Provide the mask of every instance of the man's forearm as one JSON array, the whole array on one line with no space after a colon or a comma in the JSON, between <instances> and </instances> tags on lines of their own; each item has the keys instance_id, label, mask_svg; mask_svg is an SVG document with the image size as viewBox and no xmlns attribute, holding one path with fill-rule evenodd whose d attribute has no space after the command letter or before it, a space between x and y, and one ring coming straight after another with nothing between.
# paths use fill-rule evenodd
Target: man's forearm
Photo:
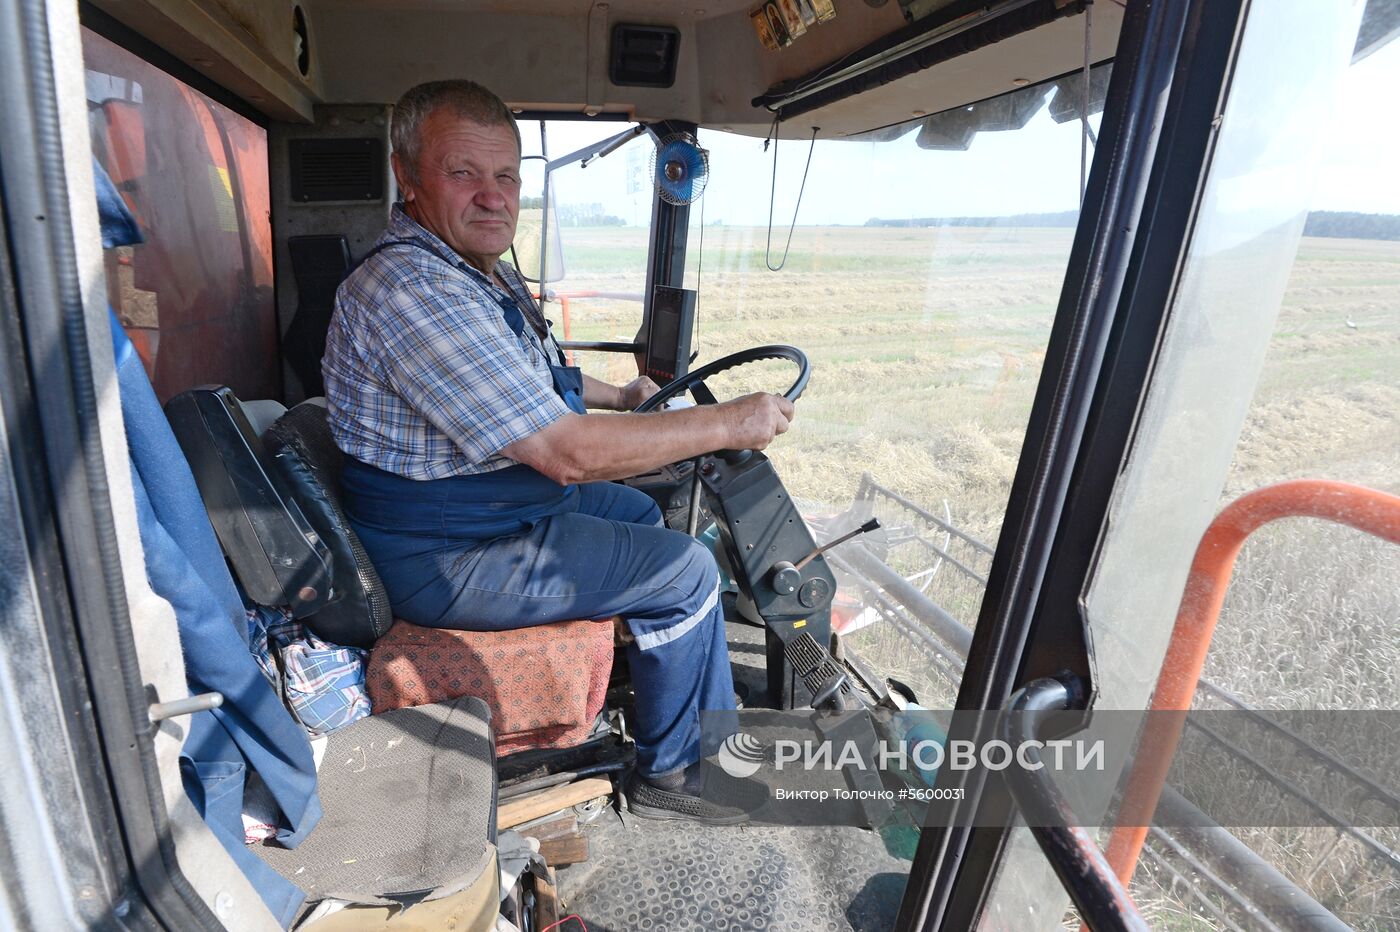
<instances>
[{"instance_id":1,"label":"man's forearm","mask_svg":"<svg viewBox=\"0 0 1400 932\"><path fill-rule=\"evenodd\" d=\"M678 410L638 414L567 414L542 429L501 449L504 456L529 466L561 484L626 478L664 465L721 449L763 449L775 436L786 431L794 414L792 403L778 395L755 393L717 405L706 405Z\"/></svg>"},{"instance_id":2,"label":"man's forearm","mask_svg":"<svg viewBox=\"0 0 1400 932\"><path fill-rule=\"evenodd\" d=\"M592 408L617 411L622 409L622 388L584 374L582 378L583 382L583 399L586 406Z\"/></svg>"},{"instance_id":3,"label":"man's forearm","mask_svg":"<svg viewBox=\"0 0 1400 932\"><path fill-rule=\"evenodd\" d=\"M504 450L505 455L527 464L563 484L620 479L726 447L731 435L725 412L716 407L696 407L637 415L631 413L568 415L539 433Z\"/></svg>"}]
</instances>

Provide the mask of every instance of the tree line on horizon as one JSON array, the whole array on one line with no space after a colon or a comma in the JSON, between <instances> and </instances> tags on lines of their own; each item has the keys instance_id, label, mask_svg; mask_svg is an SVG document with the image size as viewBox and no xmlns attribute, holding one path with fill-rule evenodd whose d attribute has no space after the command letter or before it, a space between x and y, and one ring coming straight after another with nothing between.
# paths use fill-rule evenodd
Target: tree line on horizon
<instances>
[{"instance_id":1,"label":"tree line on horizon","mask_svg":"<svg viewBox=\"0 0 1400 932\"><path fill-rule=\"evenodd\" d=\"M627 222L622 218L606 213L603 205L599 203L589 204L557 204L552 210L558 224L563 227L624 226ZM520 200L520 210L543 209L543 197L523 196Z\"/></svg>"},{"instance_id":2,"label":"tree line on horizon","mask_svg":"<svg viewBox=\"0 0 1400 932\"><path fill-rule=\"evenodd\" d=\"M1400 215L1353 212L1315 211L1309 214L1304 227L1304 236L1400 241ZM1074 227L1079 219L1077 210L1048 213L1031 213L997 217L955 217L894 219L872 218L865 223L866 227L902 227L909 228L932 227Z\"/></svg>"}]
</instances>

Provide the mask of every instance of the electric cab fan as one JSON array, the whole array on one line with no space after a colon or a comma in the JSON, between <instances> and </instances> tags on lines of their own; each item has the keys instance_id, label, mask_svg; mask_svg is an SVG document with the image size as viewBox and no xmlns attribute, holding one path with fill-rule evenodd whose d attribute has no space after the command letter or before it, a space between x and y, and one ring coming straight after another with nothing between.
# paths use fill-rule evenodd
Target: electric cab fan
<instances>
[{"instance_id":1,"label":"electric cab fan","mask_svg":"<svg viewBox=\"0 0 1400 932\"><path fill-rule=\"evenodd\" d=\"M707 184L709 167L707 151L700 147L693 136L687 133L674 133L659 140L653 164L653 179L660 197L669 204L680 206L689 205L700 197Z\"/></svg>"}]
</instances>

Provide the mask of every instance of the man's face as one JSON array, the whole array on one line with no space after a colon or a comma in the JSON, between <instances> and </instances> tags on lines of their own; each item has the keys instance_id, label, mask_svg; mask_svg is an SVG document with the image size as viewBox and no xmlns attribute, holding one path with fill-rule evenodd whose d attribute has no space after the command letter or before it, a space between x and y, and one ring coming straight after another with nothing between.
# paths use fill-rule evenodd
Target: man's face
<instances>
[{"instance_id":1,"label":"man's face","mask_svg":"<svg viewBox=\"0 0 1400 932\"><path fill-rule=\"evenodd\" d=\"M428 230L436 235L476 268L488 274L513 242L519 209L520 184L520 153L513 129L503 125L484 125L456 115L450 109L440 108L429 114L422 124L417 183L411 182L395 154L394 165L407 212Z\"/></svg>"}]
</instances>

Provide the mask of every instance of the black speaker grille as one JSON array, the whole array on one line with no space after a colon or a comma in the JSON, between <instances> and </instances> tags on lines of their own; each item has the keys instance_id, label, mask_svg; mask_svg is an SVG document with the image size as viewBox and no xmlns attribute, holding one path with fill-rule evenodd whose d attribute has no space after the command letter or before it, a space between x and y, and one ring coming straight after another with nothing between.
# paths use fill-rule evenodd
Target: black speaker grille
<instances>
[{"instance_id":1,"label":"black speaker grille","mask_svg":"<svg viewBox=\"0 0 1400 932\"><path fill-rule=\"evenodd\" d=\"M350 139L289 139L291 199L296 202L381 200L384 195L384 151L382 141L376 138L354 138Z\"/></svg>"}]
</instances>

